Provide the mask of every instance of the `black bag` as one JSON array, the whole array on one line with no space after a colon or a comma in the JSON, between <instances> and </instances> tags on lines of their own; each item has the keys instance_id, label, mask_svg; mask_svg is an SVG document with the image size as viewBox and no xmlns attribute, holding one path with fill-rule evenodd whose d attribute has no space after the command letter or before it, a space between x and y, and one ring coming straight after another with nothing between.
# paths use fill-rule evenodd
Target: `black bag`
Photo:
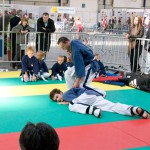
<instances>
[{"instance_id":1,"label":"black bag","mask_svg":"<svg viewBox=\"0 0 150 150\"><path fill-rule=\"evenodd\" d=\"M150 92L150 74L146 75L147 74L134 73L130 73L132 74L128 74L126 80L127 78L126 83L127 85L147 92Z\"/></svg>"}]
</instances>

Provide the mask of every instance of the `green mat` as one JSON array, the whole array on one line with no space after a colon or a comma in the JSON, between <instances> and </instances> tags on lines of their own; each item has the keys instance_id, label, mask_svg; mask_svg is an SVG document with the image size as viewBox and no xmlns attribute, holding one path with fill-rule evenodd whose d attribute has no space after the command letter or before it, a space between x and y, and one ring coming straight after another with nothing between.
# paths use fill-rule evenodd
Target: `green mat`
<instances>
[{"instance_id":1,"label":"green mat","mask_svg":"<svg viewBox=\"0 0 150 150\"><path fill-rule=\"evenodd\" d=\"M58 128L62 127L75 126L102 123L129 120L139 119L136 117L125 116L113 113L107 112L102 112L102 118L97 118L91 115L85 115L72 112L70 112L67 105L60 105L54 102L50 101L48 95L41 95L39 96L30 96L18 97L4 98L0 99L0 133L4 133L17 132L21 131L21 130L28 121L35 122L33 123L42 122L46 122L52 125L53 127ZM149 101L150 103L149 93L144 92L137 90L122 90L118 91L108 91L107 94L107 99L112 101L115 102L120 102L133 105L138 105L148 110L149 108Z\"/></svg>"},{"instance_id":2,"label":"green mat","mask_svg":"<svg viewBox=\"0 0 150 150\"><path fill-rule=\"evenodd\" d=\"M150 147L140 147L138 148L126 149L127 150L150 150Z\"/></svg>"},{"instance_id":3,"label":"green mat","mask_svg":"<svg viewBox=\"0 0 150 150\"><path fill-rule=\"evenodd\" d=\"M0 78L0 86L20 86L29 85L33 85L48 84L60 84L65 83L65 80L60 81L58 80L53 80L49 79L47 82L42 80L39 80L35 82L23 82L22 83L21 78Z\"/></svg>"}]
</instances>

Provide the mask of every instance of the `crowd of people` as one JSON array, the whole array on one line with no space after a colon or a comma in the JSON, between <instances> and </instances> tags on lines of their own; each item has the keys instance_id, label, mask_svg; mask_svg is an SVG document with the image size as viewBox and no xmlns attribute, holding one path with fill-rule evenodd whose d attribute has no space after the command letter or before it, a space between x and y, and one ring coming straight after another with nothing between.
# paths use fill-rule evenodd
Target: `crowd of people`
<instances>
[{"instance_id":1,"label":"crowd of people","mask_svg":"<svg viewBox=\"0 0 150 150\"><path fill-rule=\"evenodd\" d=\"M28 44L28 32L34 32L36 31L42 33L39 35L37 35L36 40L36 51L39 49L46 52L49 51L51 43L51 33L55 32L55 25L53 20L49 18L49 14L46 12L42 14L42 18L41 16L37 21L37 29L34 28L30 26L29 21L29 17L27 14L23 14L23 11L21 10L12 9L10 13L10 15L6 10L5 13L4 17L5 19L5 30L3 30L8 32L6 34L5 32L4 40L5 45L3 46L5 47L4 51L6 55L8 49L11 49L12 53L12 57L11 60L14 61L20 61L23 55L24 55L24 51L21 51L21 45L26 44ZM3 23L2 21L3 19L1 16L0 18L0 31L2 31L2 27ZM13 63L12 66L14 69L17 64L18 63ZM12 31L13 33L10 32Z\"/></svg>"},{"instance_id":2,"label":"crowd of people","mask_svg":"<svg viewBox=\"0 0 150 150\"><path fill-rule=\"evenodd\" d=\"M98 27L102 27L103 29L103 31L110 30L114 31L115 30L130 30L131 27L134 21L133 22L135 15L131 15L133 16L128 16L126 19L126 21L123 21L124 18L120 16L117 18L116 16L112 16L108 19L107 15L106 17L105 15L98 24ZM142 23L145 27L145 21L146 17L141 16L142 22ZM149 27L150 22L146 24L148 25L147 26Z\"/></svg>"}]
</instances>

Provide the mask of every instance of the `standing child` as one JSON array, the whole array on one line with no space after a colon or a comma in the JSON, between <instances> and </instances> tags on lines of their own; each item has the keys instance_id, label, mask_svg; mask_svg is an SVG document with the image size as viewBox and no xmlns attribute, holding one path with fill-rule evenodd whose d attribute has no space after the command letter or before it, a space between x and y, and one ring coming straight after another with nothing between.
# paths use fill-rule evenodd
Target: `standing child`
<instances>
[{"instance_id":1,"label":"standing child","mask_svg":"<svg viewBox=\"0 0 150 150\"><path fill-rule=\"evenodd\" d=\"M36 55L36 57L38 60L38 68L39 66L38 78L41 79L45 80L45 78L51 77L50 76L47 65L46 66L46 62L45 64L43 57L44 59L45 53L43 51L39 50Z\"/></svg>"},{"instance_id":2,"label":"standing child","mask_svg":"<svg viewBox=\"0 0 150 150\"><path fill-rule=\"evenodd\" d=\"M34 81L38 80L37 79L37 75L39 71L38 65L38 61L34 55L34 48L32 46L28 46L30 47L27 47L26 51L26 55L23 56L21 64L22 66L22 70L21 74L22 76L23 82Z\"/></svg>"},{"instance_id":3,"label":"standing child","mask_svg":"<svg viewBox=\"0 0 150 150\"><path fill-rule=\"evenodd\" d=\"M83 114L91 114L99 118L100 116L101 118L101 110L107 111L109 112L113 112L124 115L133 116L135 115L143 118L146 119L150 118L150 116L149 112L137 106L128 105L119 103L114 103L104 98L106 94L104 91L96 90L98 91L83 89L85 88L73 88L63 93L58 89L53 89L50 93L50 99L61 104L69 104L69 110L72 111Z\"/></svg>"},{"instance_id":4,"label":"standing child","mask_svg":"<svg viewBox=\"0 0 150 150\"><path fill-rule=\"evenodd\" d=\"M59 57L58 55L58 59L57 63L55 63L52 67L52 72L51 76L52 80L59 79L61 81L63 79L64 75L64 73L67 69L66 65L64 63L64 57L60 55Z\"/></svg>"}]
</instances>

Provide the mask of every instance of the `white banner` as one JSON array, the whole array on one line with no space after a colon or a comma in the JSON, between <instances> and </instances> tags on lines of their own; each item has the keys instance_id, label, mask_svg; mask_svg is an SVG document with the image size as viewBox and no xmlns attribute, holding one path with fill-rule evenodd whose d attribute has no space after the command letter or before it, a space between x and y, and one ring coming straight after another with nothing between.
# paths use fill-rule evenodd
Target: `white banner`
<instances>
[{"instance_id":1,"label":"white banner","mask_svg":"<svg viewBox=\"0 0 150 150\"><path fill-rule=\"evenodd\" d=\"M64 22L55 22L55 25L56 29L60 29L64 28Z\"/></svg>"},{"instance_id":2,"label":"white banner","mask_svg":"<svg viewBox=\"0 0 150 150\"><path fill-rule=\"evenodd\" d=\"M57 12L60 13L65 14L63 13L68 14L75 14L75 8L71 7L58 7L58 8Z\"/></svg>"},{"instance_id":3,"label":"white banner","mask_svg":"<svg viewBox=\"0 0 150 150\"><path fill-rule=\"evenodd\" d=\"M114 0L113 5L113 7L126 8L141 8L142 2L141 0Z\"/></svg>"}]
</instances>

